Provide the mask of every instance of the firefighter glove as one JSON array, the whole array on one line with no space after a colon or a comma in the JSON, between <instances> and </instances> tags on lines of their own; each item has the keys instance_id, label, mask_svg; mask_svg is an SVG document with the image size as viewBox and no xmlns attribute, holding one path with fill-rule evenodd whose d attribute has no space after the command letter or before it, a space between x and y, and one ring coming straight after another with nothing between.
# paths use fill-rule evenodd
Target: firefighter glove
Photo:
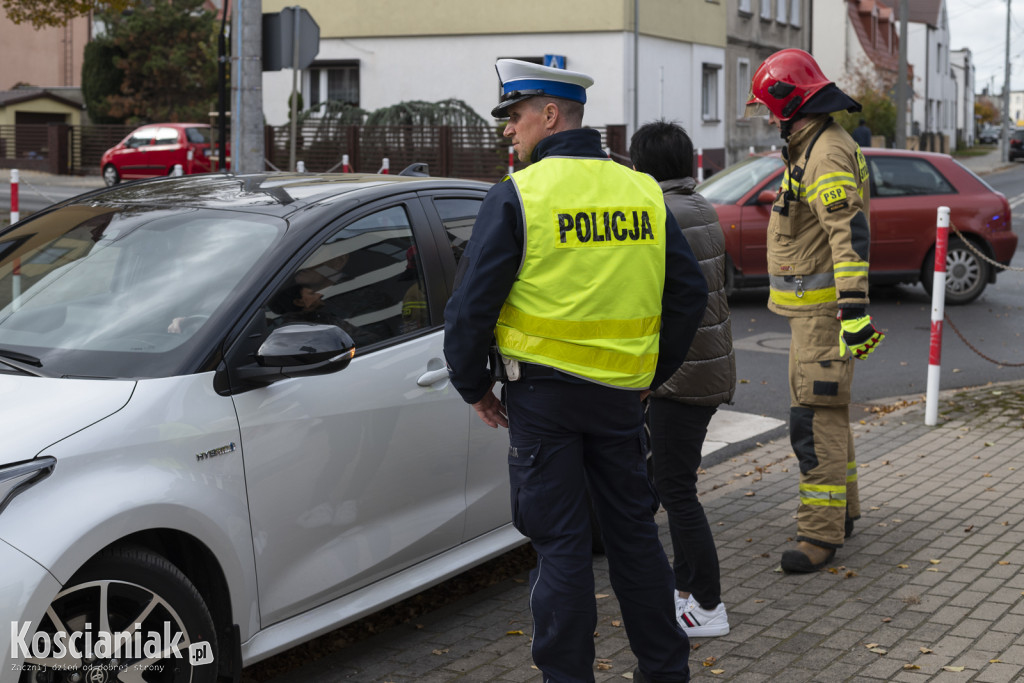
<instances>
[{"instance_id":1,"label":"firefighter glove","mask_svg":"<svg viewBox=\"0 0 1024 683\"><path fill-rule=\"evenodd\" d=\"M884 338L886 336L876 329L871 322L871 316L865 315L855 318L841 320L840 345L840 355L844 357L848 346L853 356L859 359L866 359L870 353L874 351Z\"/></svg>"}]
</instances>

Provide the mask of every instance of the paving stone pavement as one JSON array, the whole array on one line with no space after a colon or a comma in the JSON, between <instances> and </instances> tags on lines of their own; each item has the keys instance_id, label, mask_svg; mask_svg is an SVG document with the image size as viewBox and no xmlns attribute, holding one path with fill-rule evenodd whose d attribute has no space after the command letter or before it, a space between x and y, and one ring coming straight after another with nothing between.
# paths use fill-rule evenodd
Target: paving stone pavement
<instances>
[{"instance_id":1,"label":"paving stone pavement","mask_svg":"<svg viewBox=\"0 0 1024 683\"><path fill-rule=\"evenodd\" d=\"M1006 682L1024 679L1024 420L1024 381L941 393L938 426L926 427L924 398L895 399L852 408L863 513L852 537L826 570L806 575L785 575L778 569L780 553L793 542L798 468L786 437L763 445L706 469L698 487L715 535L722 569L723 596L732 629L725 637L693 639L690 662L693 678L735 682L792 681ZM362 682L541 682L530 656L528 590L525 573L417 619L274 679L309 683ZM599 619L596 637L595 681L626 681L635 666L602 556L595 558ZM664 544L670 548L664 511L659 514Z\"/></svg>"}]
</instances>

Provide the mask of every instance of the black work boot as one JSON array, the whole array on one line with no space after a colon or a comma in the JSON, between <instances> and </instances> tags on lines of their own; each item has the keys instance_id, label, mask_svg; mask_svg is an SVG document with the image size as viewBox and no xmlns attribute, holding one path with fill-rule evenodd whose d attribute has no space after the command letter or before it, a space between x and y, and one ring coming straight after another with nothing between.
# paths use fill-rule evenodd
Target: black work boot
<instances>
[{"instance_id":1,"label":"black work boot","mask_svg":"<svg viewBox=\"0 0 1024 683\"><path fill-rule=\"evenodd\" d=\"M833 558L836 552L835 548L826 548L804 541L799 541L796 548L784 552L781 559L781 568L788 573L810 573L824 568Z\"/></svg>"}]
</instances>

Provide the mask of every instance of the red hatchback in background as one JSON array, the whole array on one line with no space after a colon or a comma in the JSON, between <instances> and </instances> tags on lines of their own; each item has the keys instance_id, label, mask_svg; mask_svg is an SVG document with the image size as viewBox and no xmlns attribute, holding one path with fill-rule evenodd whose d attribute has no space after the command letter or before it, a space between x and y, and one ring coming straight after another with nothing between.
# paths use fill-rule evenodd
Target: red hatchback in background
<instances>
[{"instance_id":1,"label":"red hatchback in background","mask_svg":"<svg viewBox=\"0 0 1024 683\"><path fill-rule=\"evenodd\" d=\"M947 304L963 304L975 300L1000 271L976 253L1008 266L1016 248L1018 238L1011 230L1011 210L1005 197L951 157L944 154L877 148L864 148L870 175L870 281L877 284L922 283L929 293L933 282L934 250L938 206L949 206L953 223L970 245L951 231L947 262ZM713 176L696 189L714 205L727 240L727 289L767 285L766 232L772 205L780 185L785 164L778 152L770 155L751 157Z\"/></svg>"},{"instance_id":2,"label":"red hatchback in background","mask_svg":"<svg viewBox=\"0 0 1024 683\"><path fill-rule=\"evenodd\" d=\"M146 178L170 175L177 164L181 165L183 174L205 173L213 170L210 157L217 154L211 143L211 125L195 123L161 123L142 126L134 131L117 145L104 153L101 159L102 173L107 186L113 186L122 180Z\"/></svg>"}]
</instances>

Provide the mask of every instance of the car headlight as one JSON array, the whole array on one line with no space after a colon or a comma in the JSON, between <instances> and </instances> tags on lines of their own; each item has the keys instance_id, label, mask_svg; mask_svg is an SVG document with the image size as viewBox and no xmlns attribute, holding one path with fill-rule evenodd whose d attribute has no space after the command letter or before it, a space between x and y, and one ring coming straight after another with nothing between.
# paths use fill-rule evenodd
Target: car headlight
<instances>
[{"instance_id":1,"label":"car headlight","mask_svg":"<svg viewBox=\"0 0 1024 683\"><path fill-rule=\"evenodd\" d=\"M0 468L0 514L15 496L50 475L55 468L56 460L53 456L44 456L39 458L12 464Z\"/></svg>"}]
</instances>

